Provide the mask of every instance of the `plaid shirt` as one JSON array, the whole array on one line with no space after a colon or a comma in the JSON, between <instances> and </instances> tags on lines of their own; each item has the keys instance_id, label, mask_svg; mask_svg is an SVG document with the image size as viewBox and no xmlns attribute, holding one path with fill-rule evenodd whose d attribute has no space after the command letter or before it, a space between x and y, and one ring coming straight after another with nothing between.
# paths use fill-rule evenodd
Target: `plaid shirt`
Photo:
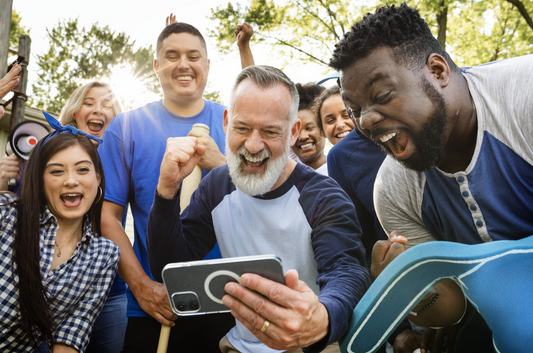
<instances>
[{"instance_id":1,"label":"plaid shirt","mask_svg":"<svg viewBox=\"0 0 533 353\"><path fill-rule=\"evenodd\" d=\"M58 228L57 220L46 207L40 218L40 267L44 286L50 295L52 314L56 328L53 334L53 341L72 346L81 352L86 350L93 324L104 304L118 267L119 249L114 243L92 232L90 222L85 218L84 233L71 258L50 271L54 253L54 245ZM11 195L5 195L9 204L0 199L0 213L0 352L30 352L34 350L27 337L22 324L18 304L18 274L12 263L12 247L16 221L16 208L10 203L16 199Z\"/></svg>"}]
</instances>

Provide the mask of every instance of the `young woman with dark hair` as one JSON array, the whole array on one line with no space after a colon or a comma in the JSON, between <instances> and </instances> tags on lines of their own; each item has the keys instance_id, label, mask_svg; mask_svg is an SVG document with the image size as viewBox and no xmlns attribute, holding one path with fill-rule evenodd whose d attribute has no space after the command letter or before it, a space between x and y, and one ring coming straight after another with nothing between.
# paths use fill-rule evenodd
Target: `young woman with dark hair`
<instances>
[{"instance_id":1,"label":"young woman with dark hair","mask_svg":"<svg viewBox=\"0 0 533 353\"><path fill-rule=\"evenodd\" d=\"M340 90L338 86L332 86L321 93L315 100L312 105L311 109L317 117L319 128L333 146L335 145L348 135L355 127L354 123L349 117L340 94Z\"/></svg>"},{"instance_id":2,"label":"young woman with dark hair","mask_svg":"<svg viewBox=\"0 0 533 353\"><path fill-rule=\"evenodd\" d=\"M119 247L100 235L100 220L105 184L102 166L96 148L90 139L71 128L60 133L53 132L31 152L23 179L22 196L6 192L0 194L0 283L1 296L6 299L6 304L0 307L0 352L32 352L46 339L51 352L84 352L88 342L93 324L104 303L116 273L119 256Z\"/></svg>"},{"instance_id":3,"label":"young woman with dark hair","mask_svg":"<svg viewBox=\"0 0 533 353\"><path fill-rule=\"evenodd\" d=\"M313 101L324 91L324 87L315 85L314 83L302 84L298 83L296 86L300 98L298 110L298 117L301 121L301 127L298 138L291 149L301 162L309 166L321 174L327 175L327 164L326 156L324 152L325 142L325 136L321 130L316 114L311 109Z\"/></svg>"},{"instance_id":4,"label":"young woman with dark hair","mask_svg":"<svg viewBox=\"0 0 533 353\"><path fill-rule=\"evenodd\" d=\"M62 110L59 119L63 125L71 125L88 134L102 138L105 130L115 116L123 111L122 107L110 85L99 81L92 81L74 90ZM122 348L127 323L126 312L127 303L126 292L126 284L120 276L116 276L107 301L94 325L90 342L86 352L93 353L112 353L119 352ZM16 194L21 194L22 164L16 156L5 156L0 163L0 190L7 190L7 183L9 179L14 178L18 180L15 189Z\"/></svg>"}]
</instances>

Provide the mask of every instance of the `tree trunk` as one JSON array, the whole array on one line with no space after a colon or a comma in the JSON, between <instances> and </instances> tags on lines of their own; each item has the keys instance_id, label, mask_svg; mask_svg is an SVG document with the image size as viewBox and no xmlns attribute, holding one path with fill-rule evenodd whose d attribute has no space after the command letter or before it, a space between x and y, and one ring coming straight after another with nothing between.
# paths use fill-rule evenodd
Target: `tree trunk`
<instances>
[{"instance_id":1,"label":"tree trunk","mask_svg":"<svg viewBox=\"0 0 533 353\"><path fill-rule=\"evenodd\" d=\"M448 7L445 3L445 0L441 0L439 5L440 9L440 11L437 15L438 32L437 39L440 45L443 50L446 50L446 37L447 21L447 17Z\"/></svg>"},{"instance_id":2,"label":"tree trunk","mask_svg":"<svg viewBox=\"0 0 533 353\"><path fill-rule=\"evenodd\" d=\"M10 31L11 27L12 7L12 0L0 0L0 78L2 78L6 73L8 55L9 51Z\"/></svg>"},{"instance_id":3,"label":"tree trunk","mask_svg":"<svg viewBox=\"0 0 533 353\"><path fill-rule=\"evenodd\" d=\"M505 0L515 6L519 11L520 13L524 18L531 29L533 30L533 20L529 14L528 13L524 5L523 5L522 1L518 0Z\"/></svg>"}]
</instances>

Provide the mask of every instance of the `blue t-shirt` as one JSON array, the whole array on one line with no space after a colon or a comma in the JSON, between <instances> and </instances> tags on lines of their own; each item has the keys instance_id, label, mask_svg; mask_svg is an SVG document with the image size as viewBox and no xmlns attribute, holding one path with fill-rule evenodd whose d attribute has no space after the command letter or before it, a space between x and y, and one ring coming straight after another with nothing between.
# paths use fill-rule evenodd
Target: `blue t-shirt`
<instances>
[{"instance_id":1,"label":"blue t-shirt","mask_svg":"<svg viewBox=\"0 0 533 353\"><path fill-rule=\"evenodd\" d=\"M105 200L124 206L129 202L134 219L135 237L133 247L141 265L149 276L153 278L149 267L146 244L146 233L149 213L159 176L161 162L165 151L167 139L171 137L181 137L187 135L195 123L203 123L210 127L210 135L218 145L220 152L225 153L225 135L223 129L223 116L224 106L214 102L206 101L203 110L197 115L188 118L178 116L172 113L163 105L162 101L157 101L134 110L120 114L111 122L104 135L104 142L99 149L100 154L104 168L106 183ZM130 289L128 287L128 317L151 317L142 310ZM221 257L217 246L207 257ZM204 176L208 173L204 169Z\"/></svg>"}]
</instances>

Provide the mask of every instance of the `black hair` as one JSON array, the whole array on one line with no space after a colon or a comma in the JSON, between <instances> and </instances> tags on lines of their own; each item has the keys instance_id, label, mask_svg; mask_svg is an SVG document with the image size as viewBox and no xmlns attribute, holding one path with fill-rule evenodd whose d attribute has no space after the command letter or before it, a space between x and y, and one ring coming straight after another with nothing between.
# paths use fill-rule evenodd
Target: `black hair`
<instances>
[{"instance_id":1,"label":"black hair","mask_svg":"<svg viewBox=\"0 0 533 353\"><path fill-rule=\"evenodd\" d=\"M336 44L329 66L339 71L344 70L359 59L366 57L374 50L381 47L391 47L396 62L412 70L420 69L425 65L429 56L433 53L443 56L452 70L458 72L458 68L450 57L442 48L431 32L426 22L420 16L419 12L403 3L399 6L388 6L377 8L374 14L368 14L361 20L353 25L350 32L346 33L343 39Z\"/></svg>"},{"instance_id":2,"label":"black hair","mask_svg":"<svg viewBox=\"0 0 533 353\"><path fill-rule=\"evenodd\" d=\"M298 110L304 110L308 109L311 110L311 103L326 89L322 86L318 86L313 83L307 83L305 84L297 83L296 86L300 99L299 103Z\"/></svg>"},{"instance_id":3,"label":"black hair","mask_svg":"<svg viewBox=\"0 0 533 353\"><path fill-rule=\"evenodd\" d=\"M204 38L200 32L197 28L189 24L182 22L177 22L166 26L160 34L157 40L156 51L156 55L159 56L159 52L161 47L162 42L168 37L173 34L186 33L199 37L202 44L207 53L207 48L206 43Z\"/></svg>"}]
</instances>

